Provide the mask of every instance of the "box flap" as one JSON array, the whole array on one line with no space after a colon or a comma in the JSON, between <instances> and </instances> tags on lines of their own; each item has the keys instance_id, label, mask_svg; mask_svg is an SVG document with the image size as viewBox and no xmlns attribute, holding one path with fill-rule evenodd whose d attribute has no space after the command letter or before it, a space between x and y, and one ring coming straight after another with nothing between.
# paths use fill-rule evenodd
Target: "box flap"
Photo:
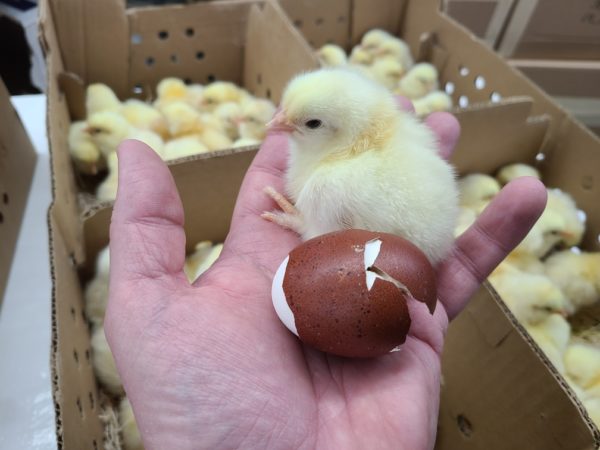
<instances>
[{"instance_id":1,"label":"box flap","mask_svg":"<svg viewBox=\"0 0 600 450\"><path fill-rule=\"evenodd\" d=\"M244 66L244 86L257 96L268 98L278 104L287 82L295 75L301 72L319 67L318 60L300 33L296 30L276 3L267 2L261 7L254 5L250 13L247 33Z\"/></svg>"},{"instance_id":2,"label":"box flap","mask_svg":"<svg viewBox=\"0 0 600 450\"><path fill-rule=\"evenodd\" d=\"M103 426L99 417L101 411L97 387L91 360L90 334L83 310L82 288L78 278L75 262L70 256L69 251L57 222L58 209L51 207L49 212L51 271L53 284L52 297L52 326L51 359L52 387L55 406L58 449L103 449Z\"/></svg>"},{"instance_id":3,"label":"box flap","mask_svg":"<svg viewBox=\"0 0 600 450\"><path fill-rule=\"evenodd\" d=\"M461 175L475 172L492 173L503 165L515 162L528 162L535 165L535 156L541 149L549 124L548 119L529 120L530 113L533 105L531 99L527 97L514 97L495 104L476 105L454 112L461 125L461 134L451 161Z\"/></svg>"},{"instance_id":4,"label":"box flap","mask_svg":"<svg viewBox=\"0 0 600 450\"><path fill-rule=\"evenodd\" d=\"M10 95L4 84L0 78L0 133L0 305L2 300L8 279L31 184L35 167L37 156L26 132L16 111L11 104Z\"/></svg>"},{"instance_id":5,"label":"box flap","mask_svg":"<svg viewBox=\"0 0 600 450\"><path fill-rule=\"evenodd\" d=\"M505 307L501 308L489 290L483 285L463 313L454 320L448 331L442 361L444 375L436 449L476 449L497 450L538 448L557 449L592 449L600 437L578 401L557 374L553 372L544 356L540 357L541 352L515 321ZM526 427L522 425L523 416L528 418Z\"/></svg>"}]
</instances>

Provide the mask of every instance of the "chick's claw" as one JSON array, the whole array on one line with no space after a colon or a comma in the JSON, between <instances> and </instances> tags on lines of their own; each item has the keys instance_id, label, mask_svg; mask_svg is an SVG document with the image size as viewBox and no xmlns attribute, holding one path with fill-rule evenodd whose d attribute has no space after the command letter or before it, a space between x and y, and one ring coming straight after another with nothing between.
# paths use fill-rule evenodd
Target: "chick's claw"
<instances>
[{"instance_id":1,"label":"chick's claw","mask_svg":"<svg viewBox=\"0 0 600 450\"><path fill-rule=\"evenodd\" d=\"M264 189L265 193L275 201L282 211L265 212L260 216L264 219L277 224L284 228L290 229L302 235L303 224L304 224L301 214L295 206L280 193L273 188L269 186Z\"/></svg>"}]
</instances>

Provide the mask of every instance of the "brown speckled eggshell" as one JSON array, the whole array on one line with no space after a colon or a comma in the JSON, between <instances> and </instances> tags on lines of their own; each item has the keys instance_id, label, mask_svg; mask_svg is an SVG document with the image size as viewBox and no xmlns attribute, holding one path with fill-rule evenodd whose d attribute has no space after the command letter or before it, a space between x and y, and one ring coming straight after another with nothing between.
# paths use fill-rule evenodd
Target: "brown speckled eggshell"
<instances>
[{"instance_id":1,"label":"brown speckled eggshell","mask_svg":"<svg viewBox=\"0 0 600 450\"><path fill-rule=\"evenodd\" d=\"M369 291L367 287L364 260L365 243L378 238L382 241L380 253L373 264L407 286L418 300L427 303L431 310L435 305L435 276L432 268L424 254L410 242L395 235L358 230L346 230L323 235L305 242L291 252L283 282L283 288L287 302L293 314L297 331L302 341L320 350L341 356L354 357L372 357L387 353L405 341L411 323L408 309L406 296L392 283L378 279Z\"/></svg>"}]
</instances>

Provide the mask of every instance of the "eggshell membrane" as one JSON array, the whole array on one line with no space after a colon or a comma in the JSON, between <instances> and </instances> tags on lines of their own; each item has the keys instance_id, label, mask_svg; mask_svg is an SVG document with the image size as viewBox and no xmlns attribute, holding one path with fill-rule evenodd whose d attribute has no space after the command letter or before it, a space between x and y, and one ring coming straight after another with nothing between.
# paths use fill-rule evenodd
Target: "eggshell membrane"
<instances>
[{"instance_id":1,"label":"eggshell membrane","mask_svg":"<svg viewBox=\"0 0 600 450\"><path fill-rule=\"evenodd\" d=\"M359 230L346 230L317 237L298 246L290 253L283 281L283 289L288 304L294 316L294 322L299 336L302 341L320 350L341 356L354 357L373 357L389 352L405 341L411 323L406 293L391 282L377 278L371 289L367 289L364 253L366 243L375 239L381 240L381 247L373 265L407 287L415 300L426 303L430 311L434 310L436 302L436 285L435 272L425 255L409 241L395 235Z\"/></svg>"}]
</instances>

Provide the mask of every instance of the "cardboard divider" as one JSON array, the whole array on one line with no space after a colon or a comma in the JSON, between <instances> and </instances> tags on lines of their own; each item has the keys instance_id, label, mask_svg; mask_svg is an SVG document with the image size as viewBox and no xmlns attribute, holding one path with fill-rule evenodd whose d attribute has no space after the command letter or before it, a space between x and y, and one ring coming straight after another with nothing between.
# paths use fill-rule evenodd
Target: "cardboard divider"
<instances>
[{"instance_id":1,"label":"cardboard divider","mask_svg":"<svg viewBox=\"0 0 600 450\"><path fill-rule=\"evenodd\" d=\"M8 279L15 250L32 180L37 158L35 151L17 113L11 104L10 95L4 84L0 78L0 220L0 306L1 306Z\"/></svg>"}]
</instances>

